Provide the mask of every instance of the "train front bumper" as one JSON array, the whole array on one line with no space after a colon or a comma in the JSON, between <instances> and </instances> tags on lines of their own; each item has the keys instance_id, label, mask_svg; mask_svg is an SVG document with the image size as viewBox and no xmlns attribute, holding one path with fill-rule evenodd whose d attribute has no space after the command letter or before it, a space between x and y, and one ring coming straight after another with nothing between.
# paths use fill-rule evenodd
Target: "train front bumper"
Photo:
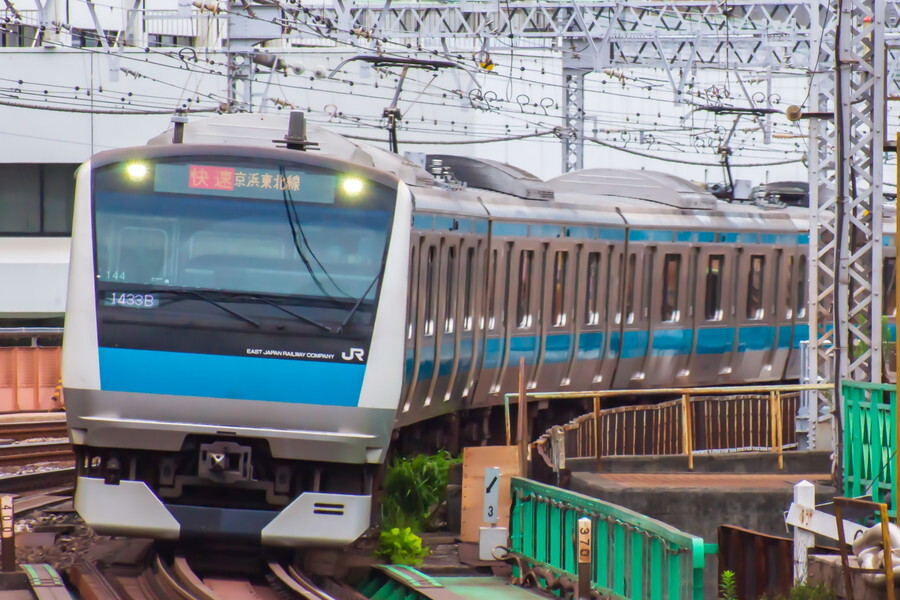
<instances>
[{"instance_id":1,"label":"train front bumper","mask_svg":"<svg viewBox=\"0 0 900 600\"><path fill-rule=\"evenodd\" d=\"M166 504L142 481L123 480L115 484L108 484L101 478L77 477L74 506L87 524L100 534L140 536L168 540L188 539L225 540L259 543L264 546L297 547L345 546L353 542L370 526L372 496L308 492L303 493L280 511L257 510Z\"/></svg>"}]
</instances>

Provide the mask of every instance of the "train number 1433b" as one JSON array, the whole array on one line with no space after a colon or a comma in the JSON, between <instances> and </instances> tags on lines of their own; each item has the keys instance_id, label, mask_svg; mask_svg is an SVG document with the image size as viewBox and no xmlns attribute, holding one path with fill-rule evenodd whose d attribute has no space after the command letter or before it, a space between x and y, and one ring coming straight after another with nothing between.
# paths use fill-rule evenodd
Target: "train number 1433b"
<instances>
[{"instance_id":1,"label":"train number 1433b","mask_svg":"<svg viewBox=\"0 0 900 600\"><path fill-rule=\"evenodd\" d=\"M105 298L104 305L109 306L120 306L134 308L154 308L158 306L158 301L153 294L149 294L118 292L108 292Z\"/></svg>"}]
</instances>

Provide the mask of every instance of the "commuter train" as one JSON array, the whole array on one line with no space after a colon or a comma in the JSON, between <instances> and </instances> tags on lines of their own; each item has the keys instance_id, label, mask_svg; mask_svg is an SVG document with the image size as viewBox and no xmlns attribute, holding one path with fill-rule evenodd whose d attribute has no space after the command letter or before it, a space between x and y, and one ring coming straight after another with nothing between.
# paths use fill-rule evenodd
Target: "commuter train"
<instances>
[{"instance_id":1,"label":"commuter train","mask_svg":"<svg viewBox=\"0 0 900 600\"><path fill-rule=\"evenodd\" d=\"M427 432L437 441L484 436L506 393L515 390L522 357L529 390L576 390L775 381L798 376L798 346L806 337L807 226L805 210L729 205L677 177L642 171L583 170L545 182L506 164L455 156L428 156L424 166L316 127L288 135L288 116L243 114L203 119L163 133L144 147L102 152L78 170L62 372L70 431L77 455L76 508L97 532L162 538L228 538L275 546L298 547L350 544L371 524L373 482L397 426Z\"/></svg>"}]
</instances>

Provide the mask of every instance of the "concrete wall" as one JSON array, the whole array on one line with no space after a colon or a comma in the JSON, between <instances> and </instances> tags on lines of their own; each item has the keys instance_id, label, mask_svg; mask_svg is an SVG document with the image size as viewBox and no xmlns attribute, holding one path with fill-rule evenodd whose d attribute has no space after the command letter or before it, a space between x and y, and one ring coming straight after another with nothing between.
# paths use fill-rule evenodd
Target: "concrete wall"
<instances>
[{"instance_id":1,"label":"concrete wall","mask_svg":"<svg viewBox=\"0 0 900 600\"><path fill-rule=\"evenodd\" d=\"M27 237L0 237L0 318L18 318L63 316L65 308L65 303L70 239L61 237L49 238Z\"/></svg>"}]
</instances>

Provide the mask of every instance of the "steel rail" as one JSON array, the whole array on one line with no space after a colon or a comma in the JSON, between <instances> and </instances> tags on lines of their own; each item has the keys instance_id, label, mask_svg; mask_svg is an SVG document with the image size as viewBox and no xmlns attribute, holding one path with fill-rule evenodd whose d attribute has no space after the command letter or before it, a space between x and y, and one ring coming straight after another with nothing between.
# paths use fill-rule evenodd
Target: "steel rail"
<instances>
[{"instance_id":1,"label":"steel rail","mask_svg":"<svg viewBox=\"0 0 900 600\"><path fill-rule=\"evenodd\" d=\"M44 471L0 477L0 488L5 493L20 493L55 487L70 486L74 485L76 472L74 466Z\"/></svg>"},{"instance_id":2,"label":"steel rail","mask_svg":"<svg viewBox=\"0 0 900 600\"><path fill-rule=\"evenodd\" d=\"M70 443L67 439L65 442L41 442L0 445L0 465L12 465L32 463L42 461L68 459L74 459Z\"/></svg>"},{"instance_id":3,"label":"steel rail","mask_svg":"<svg viewBox=\"0 0 900 600\"><path fill-rule=\"evenodd\" d=\"M66 421L62 420L44 420L42 421L31 421L0 423L0 439L7 439L17 441L33 438L42 437L67 437Z\"/></svg>"},{"instance_id":4,"label":"steel rail","mask_svg":"<svg viewBox=\"0 0 900 600\"><path fill-rule=\"evenodd\" d=\"M184 587L197 598L203 600L218 600L218 597L213 590L206 586L197 574L192 570L187 561L183 556L176 556L173 563L173 571Z\"/></svg>"}]
</instances>

